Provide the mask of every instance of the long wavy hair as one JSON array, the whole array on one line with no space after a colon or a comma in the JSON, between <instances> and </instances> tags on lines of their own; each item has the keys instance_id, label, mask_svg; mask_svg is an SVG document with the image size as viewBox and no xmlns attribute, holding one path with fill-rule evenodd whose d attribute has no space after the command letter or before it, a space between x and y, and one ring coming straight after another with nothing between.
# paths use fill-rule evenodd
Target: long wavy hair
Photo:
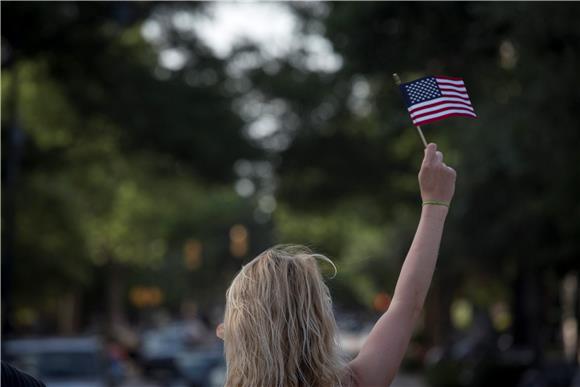
<instances>
[{"instance_id":1,"label":"long wavy hair","mask_svg":"<svg viewBox=\"0 0 580 387\"><path fill-rule=\"evenodd\" d=\"M227 366L226 387L303 387L307 386L326 387L341 386L346 372L345 363L340 356L335 336L337 330L329 291L319 270L317 259L329 262L336 272L336 267L329 259L302 246L279 245L265 251L243 267L231 284L226 294L226 306L224 324L224 348Z\"/></svg>"}]
</instances>

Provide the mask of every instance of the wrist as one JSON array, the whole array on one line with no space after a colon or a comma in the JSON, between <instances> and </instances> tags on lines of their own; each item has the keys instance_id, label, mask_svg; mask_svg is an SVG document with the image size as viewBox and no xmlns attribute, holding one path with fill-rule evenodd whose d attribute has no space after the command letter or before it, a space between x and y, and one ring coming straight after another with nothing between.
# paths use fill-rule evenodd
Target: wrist
<instances>
[{"instance_id":1,"label":"wrist","mask_svg":"<svg viewBox=\"0 0 580 387\"><path fill-rule=\"evenodd\" d=\"M445 219L448 213L449 209L449 207L441 205L435 205L427 204L422 206L422 216L429 218L431 218L443 220Z\"/></svg>"},{"instance_id":2,"label":"wrist","mask_svg":"<svg viewBox=\"0 0 580 387\"><path fill-rule=\"evenodd\" d=\"M449 201L439 200L423 200L422 205L425 206L429 205L434 206L443 206L449 208L450 204L450 202Z\"/></svg>"}]
</instances>

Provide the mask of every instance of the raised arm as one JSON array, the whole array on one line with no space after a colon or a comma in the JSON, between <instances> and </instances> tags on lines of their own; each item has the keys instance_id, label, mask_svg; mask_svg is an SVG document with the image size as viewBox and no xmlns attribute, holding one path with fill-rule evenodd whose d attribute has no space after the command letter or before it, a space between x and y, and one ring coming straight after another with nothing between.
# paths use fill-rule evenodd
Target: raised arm
<instances>
[{"instance_id":1,"label":"raised arm","mask_svg":"<svg viewBox=\"0 0 580 387\"><path fill-rule=\"evenodd\" d=\"M438 252L448 207L438 204L424 204L416 233L401 270L389 309L376 323L357 357L349 364L359 387L376 387L389 386L396 374L405 353L415 325L423 306L436 264ZM456 172L443 163L443 156L437 149L435 144L429 144L425 151L425 155L419 174L419 180L423 202L450 202L454 193Z\"/></svg>"}]
</instances>

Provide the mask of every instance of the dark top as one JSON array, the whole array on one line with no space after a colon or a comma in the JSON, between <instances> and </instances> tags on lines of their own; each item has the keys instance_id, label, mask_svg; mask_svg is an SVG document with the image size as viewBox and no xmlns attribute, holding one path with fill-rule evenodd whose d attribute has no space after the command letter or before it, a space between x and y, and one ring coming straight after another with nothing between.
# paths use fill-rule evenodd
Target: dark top
<instances>
[{"instance_id":1,"label":"dark top","mask_svg":"<svg viewBox=\"0 0 580 387\"><path fill-rule=\"evenodd\" d=\"M45 384L31 376L21 371L2 361L1 364L1 383L2 387L46 387Z\"/></svg>"}]
</instances>

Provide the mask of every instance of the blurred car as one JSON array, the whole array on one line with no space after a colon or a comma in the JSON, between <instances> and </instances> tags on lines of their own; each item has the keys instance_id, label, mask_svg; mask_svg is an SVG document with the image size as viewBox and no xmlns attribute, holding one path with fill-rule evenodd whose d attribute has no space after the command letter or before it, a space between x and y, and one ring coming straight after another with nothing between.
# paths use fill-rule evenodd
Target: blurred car
<instances>
[{"instance_id":1,"label":"blurred car","mask_svg":"<svg viewBox=\"0 0 580 387\"><path fill-rule=\"evenodd\" d=\"M223 387L226 383L227 370L225 362L213 368L210 372L208 380L208 387Z\"/></svg>"},{"instance_id":2,"label":"blurred car","mask_svg":"<svg viewBox=\"0 0 580 387\"><path fill-rule=\"evenodd\" d=\"M176 359L181 353L186 352L191 344L191 333L188 325L181 323L174 323L160 328L149 330L143 333L141 340L141 345L139 351L139 356L141 363L146 375L151 378L162 381L170 380L180 375L177 368Z\"/></svg>"},{"instance_id":3,"label":"blurred car","mask_svg":"<svg viewBox=\"0 0 580 387\"><path fill-rule=\"evenodd\" d=\"M45 383L47 387L107 387L107 369L103 345L97 337L52 337L50 338L37 338L8 340L2 343L6 361L20 369L36 377Z\"/></svg>"},{"instance_id":4,"label":"blurred car","mask_svg":"<svg viewBox=\"0 0 580 387\"><path fill-rule=\"evenodd\" d=\"M374 325L374 321L367 320L356 315L346 313L337 313L336 317L338 329L338 338L339 346L343 352L344 357L347 359L352 359L359 353L370 332Z\"/></svg>"},{"instance_id":5,"label":"blurred car","mask_svg":"<svg viewBox=\"0 0 580 387\"><path fill-rule=\"evenodd\" d=\"M225 368L225 360L222 348L219 347L200 349L193 351L182 352L176 359L176 366L179 374L188 387L206 387L212 385L212 372L216 369L220 369Z\"/></svg>"}]
</instances>

